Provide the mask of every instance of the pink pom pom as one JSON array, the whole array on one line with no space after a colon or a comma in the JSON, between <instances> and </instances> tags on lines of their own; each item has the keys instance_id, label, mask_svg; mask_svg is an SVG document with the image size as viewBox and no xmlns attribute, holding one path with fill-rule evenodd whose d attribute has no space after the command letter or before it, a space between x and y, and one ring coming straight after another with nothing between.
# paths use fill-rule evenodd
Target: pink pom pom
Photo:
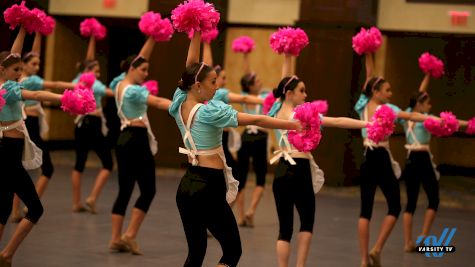
<instances>
[{"instance_id":1,"label":"pink pom pom","mask_svg":"<svg viewBox=\"0 0 475 267\"><path fill-rule=\"evenodd\" d=\"M395 127L394 122L397 117L394 111L389 107L385 105L380 105L375 112L372 118L372 124L368 127L367 131L367 135L369 139L377 144L378 143L386 139L394 132Z\"/></svg>"},{"instance_id":2,"label":"pink pom pom","mask_svg":"<svg viewBox=\"0 0 475 267\"><path fill-rule=\"evenodd\" d=\"M439 78L444 75L444 64L441 60L427 52L422 54L419 58L419 66L424 73L429 74L434 78Z\"/></svg>"},{"instance_id":3,"label":"pink pom pom","mask_svg":"<svg viewBox=\"0 0 475 267\"><path fill-rule=\"evenodd\" d=\"M39 32L43 35L50 35L53 31L55 27L56 23L54 19L50 16L46 16L43 20L43 23L39 30Z\"/></svg>"},{"instance_id":4,"label":"pink pom pom","mask_svg":"<svg viewBox=\"0 0 475 267\"><path fill-rule=\"evenodd\" d=\"M149 80L145 82L141 85L146 87L150 93L151 94L157 96L159 92L159 86L157 81L155 80Z\"/></svg>"},{"instance_id":5,"label":"pink pom pom","mask_svg":"<svg viewBox=\"0 0 475 267\"><path fill-rule=\"evenodd\" d=\"M305 102L307 103L300 105L295 108L295 113L294 118L300 121L303 129L300 133L294 130L289 131L288 136L289 141L294 147L300 151L305 152L309 152L316 148L320 142L322 136L321 134L320 127L321 125L320 116L318 112L318 104Z\"/></svg>"},{"instance_id":6,"label":"pink pom pom","mask_svg":"<svg viewBox=\"0 0 475 267\"><path fill-rule=\"evenodd\" d=\"M352 46L354 50L357 54L361 55L365 53L373 53L381 46L382 42L382 35L378 28L372 27L368 30L361 28L359 33L352 37Z\"/></svg>"},{"instance_id":7,"label":"pink pom pom","mask_svg":"<svg viewBox=\"0 0 475 267\"><path fill-rule=\"evenodd\" d=\"M68 112L75 115L83 115L92 112L96 111L96 103L94 98L93 91L88 89L83 89L78 87L73 90L66 90L61 98L61 103L62 103L61 107L63 111Z\"/></svg>"},{"instance_id":8,"label":"pink pom pom","mask_svg":"<svg viewBox=\"0 0 475 267\"><path fill-rule=\"evenodd\" d=\"M96 77L94 73L92 72L85 72L80 75L79 82L79 86L83 89L92 89L93 86L95 81L96 81Z\"/></svg>"},{"instance_id":9,"label":"pink pom pom","mask_svg":"<svg viewBox=\"0 0 475 267\"><path fill-rule=\"evenodd\" d=\"M316 100L312 102L314 104L317 111L319 113L323 115L326 115L328 111L328 104L326 100Z\"/></svg>"},{"instance_id":10,"label":"pink pom pom","mask_svg":"<svg viewBox=\"0 0 475 267\"><path fill-rule=\"evenodd\" d=\"M1 90L0 88L0 112L1 112L3 108L6 103L6 99L5 101L4 96L7 92L6 90L2 88Z\"/></svg>"},{"instance_id":11,"label":"pink pom pom","mask_svg":"<svg viewBox=\"0 0 475 267\"><path fill-rule=\"evenodd\" d=\"M237 53L248 53L252 52L255 48L255 43L253 39L247 36L242 36L233 40L232 45L232 50Z\"/></svg>"},{"instance_id":12,"label":"pink pom pom","mask_svg":"<svg viewBox=\"0 0 475 267\"><path fill-rule=\"evenodd\" d=\"M107 29L102 25L94 18L90 18L83 20L80 25L80 31L82 36L87 37L93 36L95 39L100 40L104 39L106 35Z\"/></svg>"},{"instance_id":13,"label":"pink pom pom","mask_svg":"<svg viewBox=\"0 0 475 267\"><path fill-rule=\"evenodd\" d=\"M439 137L446 137L451 135L457 131L459 127L459 123L455 115L454 115L450 112L441 112L440 115L440 120L435 120L437 119L430 118L424 121L424 127L433 135Z\"/></svg>"},{"instance_id":14,"label":"pink pom pom","mask_svg":"<svg viewBox=\"0 0 475 267\"><path fill-rule=\"evenodd\" d=\"M11 30L15 29L17 25L23 24L28 17L31 16L30 11L25 5L25 1L21 1L23 2L19 5L15 4L8 8L4 11L4 18L6 23L10 25Z\"/></svg>"},{"instance_id":15,"label":"pink pom pom","mask_svg":"<svg viewBox=\"0 0 475 267\"><path fill-rule=\"evenodd\" d=\"M43 27L44 21L44 19L48 16L42 10L35 8L34 9L30 11L28 16L24 17L24 21L23 23L25 30L29 33L31 33L39 31Z\"/></svg>"},{"instance_id":16,"label":"pink pom pom","mask_svg":"<svg viewBox=\"0 0 475 267\"><path fill-rule=\"evenodd\" d=\"M150 36L157 42L162 42L169 41L172 37L174 30L170 21L168 18L162 19L160 14L150 11L144 14L141 18L139 22L139 28L145 35Z\"/></svg>"},{"instance_id":17,"label":"pink pom pom","mask_svg":"<svg viewBox=\"0 0 475 267\"><path fill-rule=\"evenodd\" d=\"M214 5L210 3L206 3L202 0L189 0L185 1L173 10L172 9L172 13L173 27L180 32L189 32L194 31L207 32L212 30L216 28L218 23L220 19L220 15L218 11L214 8Z\"/></svg>"},{"instance_id":18,"label":"pink pom pom","mask_svg":"<svg viewBox=\"0 0 475 267\"><path fill-rule=\"evenodd\" d=\"M272 107L274 103L277 99L274 96L272 92L269 92L264 100L263 107L263 112L264 114L268 114L268 113Z\"/></svg>"},{"instance_id":19,"label":"pink pom pom","mask_svg":"<svg viewBox=\"0 0 475 267\"><path fill-rule=\"evenodd\" d=\"M282 53L289 54L296 56L300 54L301 50L309 44L308 36L302 29L298 28L284 27L286 28L281 28L270 36L270 45L273 50L277 53L282 54Z\"/></svg>"},{"instance_id":20,"label":"pink pom pom","mask_svg":"<svg viewBox=\"0 0 475 267\"><path fill-rule=\"evenodd\" d=\"M467 134L471 134L471 135L475 134L475 117L473 118L468 121L468 125L466 131Z\"/></svg>"},{"instance_id":21,"label":"pink pom pom","mask_svg":"<svg viewBox=\"0 0 475 267\"><path fill-rule=\"evenodd\" d=\"M203 32L201 38L202 42L205 42L209 44L214 40L216 39L219 34L219 31L216 29L212 29L212 30L205 32Z\"/></svg>"}]
</instances>

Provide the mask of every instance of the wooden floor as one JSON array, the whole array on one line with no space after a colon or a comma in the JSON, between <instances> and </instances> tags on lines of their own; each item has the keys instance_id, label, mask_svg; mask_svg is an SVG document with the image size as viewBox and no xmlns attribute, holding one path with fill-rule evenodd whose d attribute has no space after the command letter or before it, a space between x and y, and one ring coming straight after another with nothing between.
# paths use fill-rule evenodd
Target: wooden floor
<instances>
[{"instance_id":1,"label":"wooden floor","mask_svg":"<svg viewBox=\"0 0 475 267\"><path fill-rule=\"evenodd\" d=\"M41 220L18 250L13 266L58 267L99 266L103 267L148 266L173 267L182 266L187 254L187 246L175 201L175 194L182 171L158 171L157 194L140 232L137 240L145 256L133 256L127 253L111 253L108 249L111 227L111 208L117 192L117 172L113 173L98 202L99 215L71 213L71 192L70 173L72 165L68 159L71 155L62 156L55 153L54 157L63 159L61 164L56 164L56 172L43 200L45 212ZM317 196L316 224L307 266L359 266L359 251L357 237L357 223L359 212L359 196L348 197L328 192L323 192ZM475 250L472 245L475 239L475 213L469 210L441 208L432 231L439 236L444 227L456 227L457 231L452 241L452 245L456 246L456 253L437 258L428 258L421 254L408 254L403 252L402 220L399 220L382 254L382 262L384 266L469 266L475 262ZM275 244L278 232L277 218L271 189L268 185L255 218L255 229L240 228L243 250L239 266L277 266ZM371 244L373 244L386 209L384 202L376 202L371 229ZM215 240L211 238L208 243L208 250L203 266L215 266L221 254L219 246ZM89 168L85 173L83 181L83 194L85 198L91 188L97 168ZM419 206L416 212L414 233L418 232L422 223L423 206ZM2 248L14 229L15 225L9 224L0 245ZM296 249L292 249L291 266L295 266ZM134 204L139 191L136 187L130 206ZM296 218L294 240L297 234L299 223ZM248 198L253 187L252 183L247 189Z\"/></svg>"}]
</instances>

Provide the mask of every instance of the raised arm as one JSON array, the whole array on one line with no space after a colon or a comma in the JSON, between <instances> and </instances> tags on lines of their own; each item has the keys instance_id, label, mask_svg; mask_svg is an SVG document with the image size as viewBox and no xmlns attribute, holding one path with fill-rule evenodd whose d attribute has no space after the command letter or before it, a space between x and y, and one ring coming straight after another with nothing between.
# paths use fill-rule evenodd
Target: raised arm
<instances>
[{"instance_id":1,"label":"raised arm","mask_svg":"<svg viewBox=\"0 0 475 267\"><path fill-rule=\"evenodd\" d=\"M373 55L372 53L366 53L365 56L365 61L366 77L365 86L362 88L364 89L371 78L375 75L374 72L375 71Z\"/></svg>"},{"instance_id":2,"label":"raised arm","mask_svg":"<svg viewBox=\"0 0 475 267\"><path fill-rule=\"evenodd\" d=\"M23 99L27 100L46 101L54 102L56 103L60 103L62 95L46 91L37 91L21 90L22 96Z\"/></svg>"},{"instance_id":3,"label":"raised arm","mask_svg":"<svg viewBox=\"0 0 475 267\"><path fill-rule=\"evenodd\" d=\"M200 53L200 52L201 32L197 31L195 31L192 39L190 42L188 53L187 55L186 66L187 67L195 63L199 63Z\"/></svg>"},{"instance_id":4,"label":"raised arm","mask_svg":"<svg viewBox=\"0 0 475 267\"><path fill-rule=\"evenodd\" d=\"M282 68L282 72L281 79L291 76L292 60L292 56L289 54L285 54L284 60Z\"/></svg>"},{"instance_id":5,"label":"raised arm","mask_svg":"<svg viewBox=\"0 0 475 267\"><path fill-rule=\"evenodd\" d=\"M21 54L24 42L25 37L26 35L26 31L23 26L21 26L19 31L13 44L11 49L11 53L17 54Z\"/></svg>"},{"instance_id":6,"label":"raised arm","mask_svg":"<svg viewBox=\"0 0 475 267\"><path fill-rule=\"evenodd\" d=\"M250 64L249 53L244 53L243 58L243 67L244 75L252 73L251 72L251 68Z\"/></svg>"},{"instance_id":7,"label":"raised arm","mask_svg":"<svg viewBox=\"0 0 475 267\"><path fill-rule=\"evenodd\" d=\"M212 53L211 44L204 42L203 45L203 62L208 65L211 66L213 66L213 58Z\"/></svg>"},{"instance_id":8,"label":"raised arm","mask_svg":"<svg viewBox=\"0 0 475 267\"><path fill-rule=\"evenodd\" d=\"M147 60L149 60L151 56L153 49L155 45L155 41L154 41L153 37L149 36L143 46L139 53L139 55Z\"/></svg>"},{"instance_id":9,"label":"raised arm","mask_svg":"<svg viewBox=\"0 0 475 267\"><path fill-rule=\"evenodd\" d=\"M94 36L91 36L89 40L87 52L86 56L86 60L91 61L93 61L95 58L96 42Z\"/></svg>"},{"instance_id":10,"label":"raised arm","mask_svg":"<svg viewBox=\"0 0 475 267\"><path fill-rule=\"evenodd\" d=\"M147 105L158 109L164 110L168 110L171 104L171 102L170 100L166 98L149 95L147 99Z\"/></svg>"},{"instance_id":11,"label":"raised arm","mask_svg":"<svg viewBox=\"0 0 475 267\"><path fill-rule=\"evenodd\" d=\"M421 83L419 88L419 92L427 92L428 86L429 86L430 78L430 74L425 74L425 75Z\"/></svg>"},{"instance_id":12,"label":"raised arm","mask_svg":"<svg viewBox=\"0 0 475 267\"><path fill-rule=\"evenodd\" d=\"M34 41L33 43L31 52L37 53L39 56L41 52L41 46L42 36L40 32L36 32L35 35Z\"/></svg>"},{"instance_id":13,"label":"raised arm","mask_svg":"<svg viewBox=\"0 0 475 267\"><path fill-rule=\"evenodd\" d=\"M255 115L239 112L238 115L238 126L254 125L259 126L265 128L276 129L280 129L297 130L301 129L300 123L296 121L284 120L271 117L263 115Z\"/></svg>"},{"instance_id":14,"label":"raised arm","mask_svg":"<svg viewBox=\"0 0 475 267\"><path fill-rule=\"evenodd\" d=\"M322 125L325 127L343 128L346 129L361 129L367 127L368 122L367 122L360 120L353 119L345 117L328 117L324 116L322 120Z\"/></svg>"},{"instance_id":15,"label":"raised arm","mask_svg":"<svg viewBox=\"0 0 475 267\"><path fill-rule=\"evenodd\" d=\"M230 92L229 95L229 102L232 103L236 103L255 104L263 104L264 100L264 99L251 95L243 95Z\"/></svg>"}]
</instances>

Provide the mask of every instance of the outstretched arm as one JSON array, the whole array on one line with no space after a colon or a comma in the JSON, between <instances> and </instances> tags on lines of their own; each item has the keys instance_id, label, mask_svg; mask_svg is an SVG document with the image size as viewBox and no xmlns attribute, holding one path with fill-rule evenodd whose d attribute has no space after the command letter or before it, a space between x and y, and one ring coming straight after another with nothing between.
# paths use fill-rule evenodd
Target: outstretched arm
<instances>
[{"instance_id":1,"label":"outstretched arm","mask_svg":"<svg viewBox=\"0 0 475 267\"><path fill-rule=\"evenodd\" d=\"M238 126L254 125L259 126L264 128L277 129L299 130L301 127L300 123L296 121L284 120L271 117L263 115L255 115L239 112L238 115Z\"/></svg>"},{"instance_id":2,"label":"outstretched arm","mask_svg":"<svg viewBox=\"0 0 475 267\"><path fill-rule=\"evenodd\" d=\"M281 79L285 78L286 77L291 76L292 60L292 56L289 54L285 54L284 61L282 68L282 72Z\"/></svg>"},{"instance_id":3,"label":"outstretched arm","mask_svg":"<svg viewBox=\"0 0 475 267\"><path fill-rule=\"evenodd\" d=\"M410 120L416 122L422 122L429 118L438 118L438 117L426 115L418 112L412 112L400 111L397 116L399 118L406 120Z\"/></svg>"},{"instance_id":4,"label":"outstretched arm","mask_svg":"<svg viewBox=\"0 0 475 267\"><path fill-rule=\"evenodd\" d=\"M87 52L86 56L86 60L91 61L93 61L95 58L95 54L96 42L94 36L91 36L89 40Z\"/></svg>"},{"instance_id":5,"label":"outstretched arm","mask_svg":"<svg viewBox=\"0 0 475 267\"><path fill-rule=\"evenodd\" d=\"M146 41L139 53L139 55L147 60L149 60L151 56L151 54L155 45L155 41L154 41L153 37L149 36Z\"/></svg>"},{"instance_id":6,"label":"outstretched arm","mask_svg":"<svg viewBox=\"0 0 475 267\"><path fill-rule=\"evenodd\" d=\"M23 26L21 26L19 31L13 44L11 49L11 53L17 54L21 54L24 42L25 37L26 35L26 31Z\"/></svg>"},{"instance_id":7,"label":"outstretched arm","mask_svg":"<svg viewBox=\"0 0 475 267\"><path fill-rule=\"evenodd\" d=\"M429 86L430 78L430 74L425 74L425 75L421 83L419 88L419 92L427 92L428 86Z\"/></svg>"},{"instance_id":8,"label":"outstretched arm","mask_svg":"<svg viewBox=\"0 0 475 267\"><path fill-rule=\"evenodd\" d=\"M197 31L195 31L192 39L189 46L186 63L186 67L188 67L193 64L195 63L199 63L200 53L201 32Z\"/></svg>"},{"instance_id":9,"label":"outstretched arm","mask_svg":"<svg viewBox=\"0 0 475 267\"><path fill-rule=\"evenodd\" d=\"M43 88L48 89L59 89L57 90L66 89L71 89L75 87L75 85L74 83L59 81L45 81L47 80L43 81Z\"/></svg>"},{"instance_id":10,"label":"outstretched arm","mask_svg":"<svg viewBox=\"0 0 475 267\"><path fill-rule=\"evenodd\" d=\"M208 65L211 66L213 66L213 58L212 53L211 44L204 42L203 45L203 62Z\"/></svg>"},{"instance_id":11,"label":"outstretched arm","mask_svg":"<svg viewBox=\"0 0 475 267\"><path fill-rule=\"evenodd\" d=\"M366 53L365 56L365 61L366 77L365 86L364 84L363 89L367 86L366 85L369 81L374 75L374 63L373 54L371 53Z\"/></svg>"},{"instance_id":12,"label":"outstretched arm","mask_svg":"<svg viewBox=\"0 0 475 267\"><path fill-rule=\"evenodd\" d=\"M367 127L368 123L364 121L360 120L353 119L345 117L328 117L324 116L322 120L322 125L325 127L343 128L346 129L361 129Z\"/></svg>"},{"instance_id":13,"label":"outstretched arm","mask_svg":"<svg viewBox=\"0 0 475 267\"><path fill-rule=\"evenodd\" d=\"M31 91L24 89L25 90L21 90L22 96L23 99L28 100L45 101L49 101L57 103L60 103L62 95L53 93L46 91Z\"/></svg>"},{"instance_id":14,"label":"outstretched arm","mask_svg":"<svg viewBox=\"0 0 475 267\"><path fill-rule=\"evenodd\" d=\"M33 43L31 52L37 53L39 56L41 52L41 46L42 36L40 32L36 32L35 35L34 41Z\"/></svg>"},{"instance_id":15,"label":"outstretched arm","mask_svg":"<svg viewBox=\"0 0 475 267\"><path fill-rule=\"evenodd\" d=\"M255 104L263 104L264 100L264 99L251 95L242 95L230 92L229 95L229 102L232 103L236 103Z\"/></svg>"},{"instance_id":16,"label":"outstretched arm","mask_svg":"<svg viewBox=\"0 0 475 267\"><path fill-rule=\"evenodd\" d=\"M171 102L170 100L166 98L149 95L147 99L147 105L158 109L164 110L168 110L171 104Z\"/></svg>"}]
</instances>

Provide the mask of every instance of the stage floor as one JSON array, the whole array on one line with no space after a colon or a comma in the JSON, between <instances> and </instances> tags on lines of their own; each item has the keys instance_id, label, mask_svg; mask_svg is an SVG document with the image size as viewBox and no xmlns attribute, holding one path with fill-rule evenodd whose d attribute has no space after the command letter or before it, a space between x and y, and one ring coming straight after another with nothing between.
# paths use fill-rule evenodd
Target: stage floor
<instances>
[{"instance_id":1,"label":"stage floor","mask_svg":"<svg viewBox=\"0 0 475 267\"><path fill-rule=\"evenodd\" d=\"M158 169L157 174L157 194L137 239L144 256L134 256L128 253L112 253L108 250L111 228L111 208L117 193L117 174L115 170L98 201L98 215L71 212L71 191L70 172L72 168L72 152L53 152L53 159L56 164L56 172L43 199L45 210L43 217L19 249L14 259L13 266L58 267L73 267L77 266L100 267L150 266L171 267L183 266L187 253L187 245L175 201L175 193L183 170L170 170ZM357 234L357 224L359 212L359 195L355 187L342 195L338 189L325 190L317 195L316 206L316 222L307 266L359 266L359 252ZM446 254L441 258L428 258L423 254L403 253L402 214L382 253L382 265L387 266L468 266L475 261L475 251L472 245L475 238L475 212L471 209L452 208L442 204L432 231L438 238L445 227L456 227L457 231L450 244L456 246L456 253ZM278 231L277 219L271 187L268 184L255 218L255 228L240 228L243 250L239 266L277 266L275 247ZM378 200L375 204L371 229L371 244L373 244L386 211L386 206L378 189ZM216 240L209 238L206 258L202 266L215 266L222 253ZM88 194L97 170L97 165L93 162L83 177L83 199ZM420 201L415 217L414 235L420 231L425 206L424 201ZM299 227L298 216L295 216L293 247L290 266L294 266L296 253L295 241ZM14 229L15 224L8 224L0 247L3 247ZM251 181L246 190L247 196L247 205L254 185ZM137 186L129 206L129 212L138 195Z\"/></svg>"}]
</instances>

